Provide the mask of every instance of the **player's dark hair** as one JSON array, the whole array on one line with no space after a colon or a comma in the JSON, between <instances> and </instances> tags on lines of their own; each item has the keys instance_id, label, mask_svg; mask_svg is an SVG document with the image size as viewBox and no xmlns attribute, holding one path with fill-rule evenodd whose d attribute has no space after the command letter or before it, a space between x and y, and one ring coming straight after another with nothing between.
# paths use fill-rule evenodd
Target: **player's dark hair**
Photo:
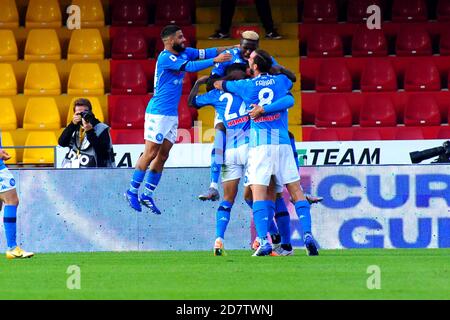
<instances>
[{"instance_id":1,"label":"player's dark hair","mask_svg":"<svg viewBox=\"0 0 450 320\"><path fill-rule=\"evenodd\" d=\"M160 35L162 40L174 34L181 29L179 26L175 25L166 25L162 30Z\"/></svg>"},{"instance_id":2,"label":"player's dark hair","mask_svg":"<svg viewBox=\"0 0 450 320\"><path fill-rule=\"evenodd\" d=\"M269 72L272 67L272 60L271 55L267 52L261 49L257 49L254 51L256 55L255 54L254 63L258 65L258 70L263 73Z\"/></svg>"},{"instance_id":3,"label":"player's dark hair","mask_svg":"<svg viewBox=\"0 0 450 320\"><path fill-rule=\"evenodd\" d=\"M90 112L92 112L92 106L90 100L85 98L78 98L74 103L73 109L75 112L75 107L79 106L83 106L87 107Z\"/></svg>"}]
</instances>

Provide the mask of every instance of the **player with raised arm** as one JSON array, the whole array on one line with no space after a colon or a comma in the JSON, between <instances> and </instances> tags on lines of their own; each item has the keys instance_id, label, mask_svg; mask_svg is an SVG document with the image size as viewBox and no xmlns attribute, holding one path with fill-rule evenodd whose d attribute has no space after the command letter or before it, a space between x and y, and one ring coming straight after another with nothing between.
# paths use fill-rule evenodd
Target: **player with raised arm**
<instances>
[{"instance_id":1,"label":"player with raised arm","mask_svg":"<svg viewBox=\"0 0 450 320\"><path fill-rule=\"evenodd\" d=\"M147 107L145 118L145 129L144 133L145 145L145 150L138 160L128 189L125 194L126 199L131 207L138 212L142 211L141 204L147 207L155 214L162 214L156 206L152 197L155 190L161 178L164 165L169 156L170 151L177 138L178 118L178 106L182 91L182 85L185 72L196 72L211 67L216 63L224 62L231 59L231 55L223 52L227 47L203 49L185 47L186 40L181 29L174 25L168 25L161 30L161 38L164 43L164 49L158 56L155 73L154 86L154 95ZM139 189L149 167L149 172L146 179L144 193L139 196Z\"/></svg>"},{"instance_id":2,"label":"player with raised arm","mask_svg":"<svg viewBox=\"0 0 450 320\"><path fill-rule=\"evenodd\" d=\"M278 109L273 107L273 103L289 94L293 83L284 75L269 75L272 64L271 56L267 52L257 49L251 55L249 61L250 68L255 78L249 80L229 81L218 81L214 83L215 88L227 92L239 94L247 104L253 106L249 114L251 119L250 146L247 172L246 177L251 186L254 201L253 205L254 217L257 234L261 240L261 244L253 256L263 256L271 254L272 248L267 239L268 223L273 218L274 204L268 194L268 189L271 179L275 179L275 183L279 186L286 185L291 196L302 228L304 241L308 255L318 255L318 250L311 232L311 224L310 205L302 191L300 184L300 177L292 153L288 131L287 109Z\"/></svg>"}]
</instances>

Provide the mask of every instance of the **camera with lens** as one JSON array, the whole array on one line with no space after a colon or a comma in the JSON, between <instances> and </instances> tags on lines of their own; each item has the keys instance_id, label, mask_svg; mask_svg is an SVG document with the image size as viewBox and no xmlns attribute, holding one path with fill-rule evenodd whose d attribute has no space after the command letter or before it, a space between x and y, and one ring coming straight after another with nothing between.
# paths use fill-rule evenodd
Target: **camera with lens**
<instances>
[{"instance_id":1,"label":"camera with lens","mask_svg":"<svg viewBox=\"0 0 450 320\"><path fill-rule=\"evenodd\" d=\"M434 148L424 150L420 151L415 151L410 153L410 156L412 163L416 164L421 162L424 160L429 159L435 157L439 157L432 163L450 163L450 140L444 142L442 146Z\"/></svg>"},{"instance_id":2,"label":"camera with lens","mask_svg":"<svg viewBox=\"0 0 450 320\"><path fill-rule=\"evenodd\" d=\"M94 118L94 116L92 112L88 111L84 111L80 113L80 115L86 122L91 123Z\"/></svg>"}]
</instances>

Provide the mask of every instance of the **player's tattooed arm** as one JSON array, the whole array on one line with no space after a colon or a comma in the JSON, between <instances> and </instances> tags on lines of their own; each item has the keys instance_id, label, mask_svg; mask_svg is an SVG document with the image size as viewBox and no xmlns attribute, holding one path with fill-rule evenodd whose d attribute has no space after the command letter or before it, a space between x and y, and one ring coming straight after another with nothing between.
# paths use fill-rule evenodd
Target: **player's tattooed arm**
<instances>
[{"instance_id":1,"label":"player's tattooed arm","mask_svg":"<svg viewBox=\"0 0 450 320\"><path fill-rule=\"evenodd\" d=\"M270 74L283 74L287 76L292 82L296 82L296 77L295 73L294 73L288 69L284 68L283 66L277 65L272 67L270 71Z\"/></svg>"},{"instance_id":2,"label":"player's tattooed arm","mask_svg":"<svg viewBox=\"0 0 450 320\"><path fill-rule=\"evenodd\" d=\"M188 99L188 106L195 107L194 99L198 94L198 93L200 86L204 84L208 81L209 77L207 76L203 76L196 81L193 87L190 92Z\"/></svg>"}]
</instances>

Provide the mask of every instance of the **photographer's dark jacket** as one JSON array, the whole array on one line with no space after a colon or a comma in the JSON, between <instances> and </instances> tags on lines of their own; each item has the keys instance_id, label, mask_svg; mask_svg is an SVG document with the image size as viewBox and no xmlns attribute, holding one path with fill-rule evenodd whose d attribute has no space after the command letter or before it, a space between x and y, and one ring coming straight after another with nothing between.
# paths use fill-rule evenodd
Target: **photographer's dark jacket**
<instances>
[{"instance_id":1,"label":"photographer's dark jacket","mask_svg":"<svg viewBox=\"0 0 450 320\"><path fill-rule=\"evenodd\" d=\"M61 147L69 147L70 149L66 156L66 161L70 161L74 159L79 155L80 163L80 167L114 167L114 157L109 129L109 127L105 124L96 119L91 122L93 129L86 132L82 141L80 143L80 125L76 125L71 122L62 133L58 142Z\"/></svg>"}]
</instances>

